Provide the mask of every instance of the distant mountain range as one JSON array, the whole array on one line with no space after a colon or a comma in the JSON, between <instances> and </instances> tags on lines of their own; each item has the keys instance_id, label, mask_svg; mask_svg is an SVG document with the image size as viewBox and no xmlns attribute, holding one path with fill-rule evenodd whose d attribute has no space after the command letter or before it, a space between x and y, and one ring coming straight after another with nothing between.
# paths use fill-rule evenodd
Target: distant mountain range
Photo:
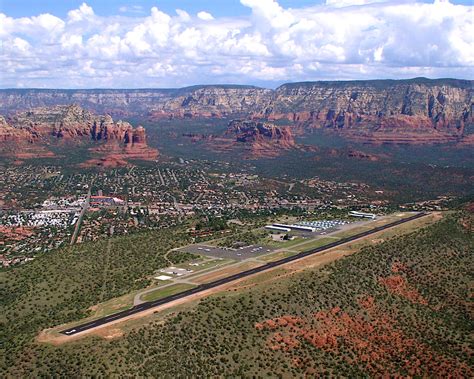
<instances>
[{"instance_id":1,"label":"distant mountain range","mask_svg":"<svg viewBox=\"0 0 474 379\"><path fill-rule=\"evenodd\" d=\"M98 89L76 90L48 89L0 89L0 114L7 115L33 108L75 104L89 110L121 117L139 117L157 121L164 118L224 117L266 121L276 121L306 128L330 128L349 138L368 143L439 143L450 142L473 143L473 138L470 132L473 122L473 80L415 78L406 80L330 81L292 83L282 85L274 90L250 86L226 85L195 86L178 89Z\"/></svg>"}]
</instances>

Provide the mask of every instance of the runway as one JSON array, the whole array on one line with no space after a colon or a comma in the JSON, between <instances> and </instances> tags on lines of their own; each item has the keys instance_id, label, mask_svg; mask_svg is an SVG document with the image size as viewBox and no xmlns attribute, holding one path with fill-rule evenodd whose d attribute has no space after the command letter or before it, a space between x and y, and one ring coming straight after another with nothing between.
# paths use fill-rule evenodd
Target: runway
<instances>
[{"instance_id":1,"label":"runway","mask_svg":"<svg viewBox=\"0 0 474 379\"><path fill-rule=\"evenodd\" d=\"M61 331L60 333L68 336L72 336L76 334L111 322L170 302L179 299L217 287L245 277L253 275L302 258L322 252L358 239L425 216L427 214L422 212L414 215L355 235L330 243L326 245L275 261L267 263L261 266L238 273L209 283L203 284L189 290L157 300L143 303L126 310Z\"/></svg>"}]
</instances>

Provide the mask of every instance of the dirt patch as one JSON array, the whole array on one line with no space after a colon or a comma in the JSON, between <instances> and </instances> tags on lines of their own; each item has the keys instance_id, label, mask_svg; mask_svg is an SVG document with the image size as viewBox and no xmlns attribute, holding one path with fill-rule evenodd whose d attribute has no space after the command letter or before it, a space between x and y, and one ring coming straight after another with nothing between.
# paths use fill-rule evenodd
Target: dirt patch
<instances>
[{"instance_id":1,"label":"dirt patch","mask_svg":"<svg viewBox=\"0 0 474 379\"><path fill-rule=\"evenodd\" d=\"M465 207L466 210L470 213L474 213L474 202L469 202L471 203L468 203Z\"/></svg>"},{"instance_id":2,"label":"dirt patch","mask_svg":"<svg viewBox=\"0 0 474 379\"><path fill-rule=\"evenodd\" d=\"M31 236L34 234L33 228L27 227L17 226L19 227L12 227L4 226L0 225L0 240L19 241Z\"/></svg>"},{"instance_id":3,"label":"dirt patch","mask_svg":"<svg viewBox=\"0 0 474 379\"><path fill-rule=\"evenodd\" d=\"M292 326L296 326L303 323L303 321L301 318L289 315L286 315L281 317L264 321L261 323L256 323L255 326L256 329L261 330L268 329L273 330L280 327Z\"/></svg>"},{"instance_id":4,"label":"dirt patch","mask_svg":"<svg viewBox=\"0 0 474 379\"><path fill-rule=\"evenodd\" d=\"M379 282L386 287L389 292L405 298L413 303L417 303L425 305L428 305L428 303L418 291L418 290L410 285L405 277L401 275L393 275L383 278L379 278Z\"/></svg>"},{"instance_id":5,"label":"dirt patch","mask_svg":"<svg viewBox=\"0 0 474 379\"><path fill-rule=\"evenodd\" d=\"M353 254L357 250L343 250L340 248L334 248L333 250L329 250L321 255L310 256L303 259L288 264L279 268L285 271L276 275L272 275L271 277L261 280L255 281L254 279L250 284L248 279L234 286L229 290L241 290L251 288L256 286L270 283L291 276L308 269L314 269L333 262L346 256ZM271 272L272 270L267 271Z\"/></svg>"},{"instance_id":6,"label":"dirt patch","mask_svg":"<svg viewBox=\"0 0 474 379\"><path fill-rule=\"evenodd\" d=\"M459 219L459 222L463 228L469 232L474 232L474 203L470 203L466 208L466 209L468 213L466 216Z\"/></svg>"},{"instance_id":7,"label":"dirt patch","mask_svg":"<svg viewBox=\"0 0 474 379\"><path fill-rule=\"evenodd\" d=\"M377 239L373 239L370 241L374 244L379 244L384 242L385 240L381 238Z\"/></svg>"},{"instance_id":8,"label":"dirt patch","mask_svg":"<svg viewBox=\"0 0 474 379\"><path fill-rule=\"evenodd\" d=\"M96 335L100 336L106 339L113 339L122 337L124 333L121 329L117 328L102 328L104 329L97 330Z\"/></svg>"},{"instance_id":9,"label":"dirt patch","mask_svg":"<svg viewBox=\"0 0 474 379\"><path fill-rule=\"evenodd\" d=\"M20 161L22 160L42 158L53 158L57 156L52 152L43 148L38 148L36 149L28 149L13 153L13 157Z\"/></svg>"},{"instance_id":10,"label":"dirt patch","mask_svg":"<svg viewBox=\"0 0 474 379\"><path fill-rule=\"evenodd\" d=\"M296 367L309 367L314 366L310 355L305 356L304 348L305 344L309 344L318 349L336 354L346 360L350 364L356 364L364 367L370 375L383 376L399 372L407 372L409 376L425 376L427 372L435 372L441 377L459 377L472 376L472 370L455 359L445 358L439 355L428 346L404 334L398 326L395 318L387 315L379 308L372 297L364 297L358 300L361 308L367 316L345 312L340 307L335 307L329 310L321 311L304 318L289 316L268 320L255 324L255 328L263 333L270 332L266 339L267 346L270 350L283 352Z\"/></svg>"},{"instance_id":11,"label":"dirt patch","mask_svg":"<svg viewBox=\"0 0 474 379\"><path fill-rule=\"evenodd\" d=\"M356 250L350 250L346 248L336 247L336 248L329 250L322 254L310 256L302 260L298 260L291 263L285 266L285 269L297 272L310 268L316 268L342 258L349 255L353 254Z\"/></svg>"}]
</instances>

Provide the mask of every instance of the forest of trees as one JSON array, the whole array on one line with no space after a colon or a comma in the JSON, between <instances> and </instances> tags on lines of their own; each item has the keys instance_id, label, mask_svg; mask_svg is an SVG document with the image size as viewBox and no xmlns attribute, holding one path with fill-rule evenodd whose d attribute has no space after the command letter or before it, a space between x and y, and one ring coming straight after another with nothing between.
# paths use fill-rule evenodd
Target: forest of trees
<instances>
[{"instance_id":1,"label":"forest of trees","mask_svg":"<svg viewBox=\"0 0 474 379\"><path fill-rule=\"evenodd\" d=\"M383 376L473 377L470 335L473 327L469 296L473 275L472 253L474 249L471 215L455 214L419 231L383 242L321 269L308 270L268 284L206 298L190 310L175 314L164 323L158 322L138 328L120 338L108 341L95 337L56 347L34 343L33 337L40 329L83 316L88 306L101 299L119 295L145 283L139 281L150 269L150 262L156 267L161 264L159 251L183 238L172 233L156 234L114 240L116 255L111 261L111 286L102 294L102 286L94 274L105 262L106 241L58 252L48 266L39 259L21 269L0 274L2 293L2 377L102 376L187 377L233 376L258 377L295 377L307 375L326 376Z\"/></svg>"}]
</instances>

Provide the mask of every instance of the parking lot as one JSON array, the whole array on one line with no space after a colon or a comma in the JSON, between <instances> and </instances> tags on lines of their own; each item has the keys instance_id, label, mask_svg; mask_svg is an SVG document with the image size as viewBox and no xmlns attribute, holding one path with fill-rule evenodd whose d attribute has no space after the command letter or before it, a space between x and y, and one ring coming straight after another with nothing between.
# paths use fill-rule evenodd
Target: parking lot
<instances>
[{"instance_id":1,"label":"parking lot","mask_svg":"<svg viewBox=\"0 0 474 379\"><path fill-rule=\"evenodd\" d=\"M244 260L249 258L258 257L270 253L275 250L275 248L261 245L252 245L245 247L236 249L224 248L210 246L198 244L183 248L182 250L190 253L213 257L227 259L240 260Z\"/></svg>"}]
</instances>

